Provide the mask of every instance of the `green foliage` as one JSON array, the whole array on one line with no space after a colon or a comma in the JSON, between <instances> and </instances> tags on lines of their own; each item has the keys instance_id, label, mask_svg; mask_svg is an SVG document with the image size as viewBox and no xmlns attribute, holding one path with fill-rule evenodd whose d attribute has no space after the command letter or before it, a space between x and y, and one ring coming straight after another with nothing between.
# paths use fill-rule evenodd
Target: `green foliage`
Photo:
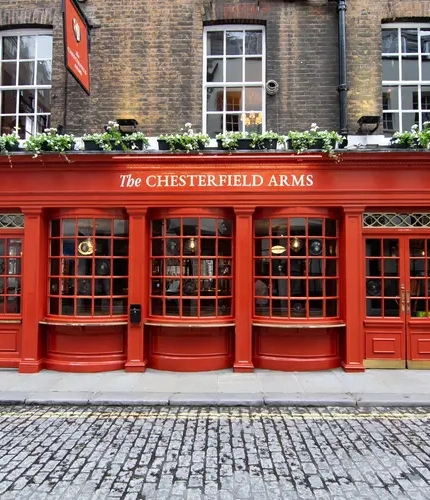
<instances>
[{"instance_id":1,"label":"green foliage","mask_svg":"<svg viewBox=\"0 0 430 500\"><path fill-rule=\"evenodd\" d=\"M404 146L406 148L415 149L419 148L430 149L430 122L424 122L421 131L418 125L414 124L409 131L401 132L395 132L391 140L391 144L400 146Z\"/></svg>"},{"instance_id":2,"label":"green foliage","mask_svg":"<svg viewBox=\"0 0 430 500\"><path fill-rule=\"evenodd\" d=\"M216 136L216 139L220 141L223 149L234 150L238 148L238 143L239 139L250 139L250 147L257 149L266 149L266 145L265 141L273 141L271 145L274 145L274 141L277 141L285 146L285 138L277 133L270 131L262 133L252 132L251 133L245 132L227 132L221 133Z\"/></svg>"},{"instance_id":3,"label":"green foliage","mask_svg":"<svg viewBox=\"0 0 430 500\"><path fill-rule=\"evenodd\" d=\"M6 153L12 150L17 148L19 144L19 140L16 134L15 133L11 133L9 134L4 134L0 136L0 153Z\"/></svg>"},{"instance_id":4,"label":"green foliage","mask_svg":"<svg viewBox=\"0 0 430 500\"><path fill-rule=\"evenodd\" d=\"M185 129L182 127L180 133L174 134L160 135L158 139L166 141L166 142L171 151L185 151L187 152L200 150L205 146L209 144L210 140L209 136L206 134L193 132L191 123L185 123Z\"/></svg>"},{"instance_id":5,"label":"green foliage","mask_svg":"<svg viewBox=\"0 0 430 500\"><path fill-rule=\"evenodd\" d=\"M318 126L314 122L308 131L290 131L288 137L291 147L295 151L300 154L311 148L321 140L322 151L328 153L331 157L335 156L334 150L336 146L343 143L344 139L341 135L334 131L320 130Z\"/></svg>"},{"instance_id":6,"label":"green foliage","mask_svg":"<svg viewBox=\"0 0 430 500\"><path fill-rule=\"evenodd\" d=\"M149 142L146 136L143 132L134 132L130 134L123 134L120 130L119 124L115 121L109 121L105 128L105 132L100 133L86 134L81 138L85 141L93 141L104 151L111 151L118 146L125 151L141 149L136 144L141 141L143 149L145 149L149 146Z\"/></svg>"},{"instance_id":7,"label":"green foliage","mask_svg":"<svg viewBox=\"0 0 430 500\"><path fill-rule=\"evenodd\" d=\"M62 135L58 134L56 128L48 128L43 132L30 137L25 141L24 146L25 150L34 152L34 157L36 157L44 152L49 151L57 152L63 154L67 151L70 151L74 149L75 139L73 135L67 134Z\"/></svg>"}]
</instances>

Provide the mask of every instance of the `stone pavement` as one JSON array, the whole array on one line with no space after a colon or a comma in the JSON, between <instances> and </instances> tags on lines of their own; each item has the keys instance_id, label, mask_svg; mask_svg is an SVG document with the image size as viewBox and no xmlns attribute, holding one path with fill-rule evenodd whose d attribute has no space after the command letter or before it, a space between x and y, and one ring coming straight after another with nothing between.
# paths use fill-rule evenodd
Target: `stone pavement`
<instances>
[{"instance_id":1,"label":"stone pavement","mask_svg":"<svg viewBox=\"0 0 430 500\"><path fill-rule=\"evenodd\" d=\"M264 406L430 406L430 370L368 370L363 373L346 373L341 369L318 372L285 372L257 370L253 373L233 373L231 369L211 372L185 373L166 372L149 369L144 373L128 373L121 371L88 374L55 372L44 370L36 374L22 374L10 369L0 369L0 403L77 404L167 405Z\"/></svg>"}]
</instances>

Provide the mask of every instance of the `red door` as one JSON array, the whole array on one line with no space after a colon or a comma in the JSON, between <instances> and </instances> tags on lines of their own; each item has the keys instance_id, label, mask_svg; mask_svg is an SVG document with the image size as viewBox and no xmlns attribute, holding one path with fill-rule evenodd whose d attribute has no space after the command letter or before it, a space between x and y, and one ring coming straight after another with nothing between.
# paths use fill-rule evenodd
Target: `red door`
<instances>
[{"instance_id":1,"label":"red door","mask_svg":"<svg viewBox=\"0 0 430 500\"><path fill-rule=\"evenodd\" d=\"M430 368L430 235L423 236L397 235L374 235L365 237L365 316L364 320L365 340L365 363L366 367L397 368Z\"/></svg>"}]
</instances>

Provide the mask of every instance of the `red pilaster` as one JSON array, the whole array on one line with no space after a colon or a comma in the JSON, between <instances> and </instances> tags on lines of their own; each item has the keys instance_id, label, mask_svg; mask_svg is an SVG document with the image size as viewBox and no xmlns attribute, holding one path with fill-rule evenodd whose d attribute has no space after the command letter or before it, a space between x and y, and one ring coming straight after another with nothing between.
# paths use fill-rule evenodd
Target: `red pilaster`
<instances>
[{"instance_id":1,"label":"red pilaster","mask_svg":"<svg viewBox=\"0 0 430 500\"><path fill-rule=\"evenodd\" d=\"M142 316L142 320L140 324L131 323L129 318L127 332L127 358L125 369L128 372L143 372L146 370L147 358L145 351L144 334L144 323L147 317L148 297L148 274L147 270L148 266L148 244L146 214L147 208L131 208L127 210L129 217L129 311L131 304L136 304L141 306Z\"/></svg>"},{"instance_id":2,"label":"red pilaster","mask_svg":"<svg viewBox=\"0 0 430 500\"><path fill-rule=\"evenodd\" d=\"M356 206L344 208L343 235L343 256L344 266L343 270L344 280L343 296L344 306L344 314L346 322L346 332L344 360L342 362L342 366L346 372L361 372L365 370L363 362L364 356L363 317L362 313L363 303L362 283L363 279L362 230L362 213L365 207L359 207Z\"/></svg>"},{"instance_id":3,"label":"red pilaster","mask_svg":"<svg viewBox=\"0 0 430 500\"><path fill-rule=\"evenodd\" d=\"M22 337L21 341L22 349L22 356L19 365L19 372L26 373L35 373L40 371L43 367L42 341L39 322L43 318L46 307L46 256L47 236L41 208L23 210L25 218L22 263Z\"/></svg>"},{"instance_id":4,"label":"red pilaster","mask_svg":"<svg viewBox=\"0 0 430 500\"><path fill-rule=\"evenodd\" d=\"M253 218L254 208L235 208L236 219L235 236L235 313L236 320L235 335L235 352L234 371L239 372L252 372L254 368L252 360L252 317L253 295L254 288L253 283L253 275L252 271L253 267Z\"/></svg>"}]
</instances>

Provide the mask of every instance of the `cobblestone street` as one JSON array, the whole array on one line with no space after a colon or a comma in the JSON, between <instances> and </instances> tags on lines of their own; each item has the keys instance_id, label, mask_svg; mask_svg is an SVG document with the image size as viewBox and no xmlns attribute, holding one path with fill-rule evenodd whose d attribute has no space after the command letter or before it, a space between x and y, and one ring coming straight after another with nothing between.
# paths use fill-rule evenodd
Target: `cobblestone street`
<instances>
[{"instance_id":1,"label":"cobblestone street","mask_svg":"<svg viewBox=\"0 0 430 500\"><path fill-rule=\"evenodd\" d=\"M399 499L428 500L430 496L430 414L427 409L417 409L284 408L87 407L3 406L0 410L0 500L118 499L223 500L256 499Z\"/></svg>"}]
</instances>

